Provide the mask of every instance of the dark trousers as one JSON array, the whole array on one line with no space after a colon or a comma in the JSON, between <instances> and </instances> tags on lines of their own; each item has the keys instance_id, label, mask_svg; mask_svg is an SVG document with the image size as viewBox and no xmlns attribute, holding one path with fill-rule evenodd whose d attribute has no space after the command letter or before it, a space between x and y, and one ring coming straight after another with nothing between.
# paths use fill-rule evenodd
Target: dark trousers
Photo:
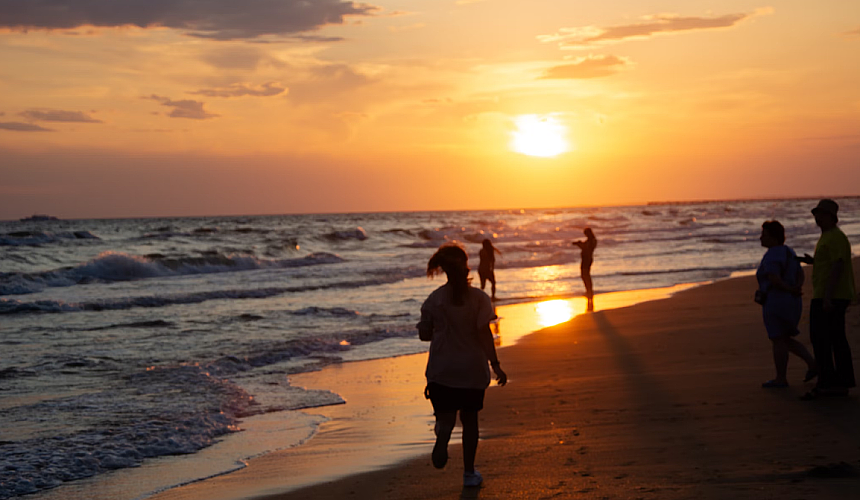
<instances>
[{"instance_id":1,"label":"dark trousers","mask_svg":"<svg viewBox=\"0 0 860 500\"><path fill-rule=\"evenodd\" d=\"M851 350L846 337L845 322L846 310L850 302L849 300L832 300L833 308L829 311L824 311L823 304L823 299L812 299L810 307L810 338L819 372L818 387L825 389L833 388L838 389L856 387L853 367Z\"/></svg>"}]
</instances>

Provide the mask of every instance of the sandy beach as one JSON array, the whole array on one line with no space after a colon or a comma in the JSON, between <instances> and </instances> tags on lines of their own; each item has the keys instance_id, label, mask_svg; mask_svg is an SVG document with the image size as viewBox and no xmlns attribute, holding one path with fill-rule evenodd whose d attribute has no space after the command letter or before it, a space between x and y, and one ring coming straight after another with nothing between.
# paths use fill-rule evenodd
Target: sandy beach
<instances>
[{"instance_id":1,"label":"sandy beach","mask_svg":"<svg viewBox=\"0 0 860 500\"><path fill-rule=\"evenodd\" d=\"M462 489L458 436L453 437L448 467L435 471L429 460L432 438L430 404L423 399L423 355L348 364L338 369L302 375L295 382L342 392L348 404L313 410L330 418L307 444L254 459L241 471L168 491L154 497L158 500L266 498L272 500L363 498L384 499L488 498L511 499L568 498L620 499L729 498L851 498L860 489L860 403L856 396L802 402L799 397L813 385L802 382L806 366L794 356L789 362L789 389L762 389L759 383L773 377L771 351L761 321L759 307L751 301L755 277L745 276L681 291L668 298L576 316L571 321L543 329L506 348L503 329L500 358L511 380L505 388L490 387L481 417L481 440L476 464L486 479L481 489ZM848 313L849 342L860 350L860 320L854 307ZM808 316L801 320L801 340L808 345ZM358 468L369 472L340 476ZM370 435L388 438L368 443ZM423 433L425 439L401 439ZM392 457L403 457L391 467Z\"/></svg>"}]
</instances>

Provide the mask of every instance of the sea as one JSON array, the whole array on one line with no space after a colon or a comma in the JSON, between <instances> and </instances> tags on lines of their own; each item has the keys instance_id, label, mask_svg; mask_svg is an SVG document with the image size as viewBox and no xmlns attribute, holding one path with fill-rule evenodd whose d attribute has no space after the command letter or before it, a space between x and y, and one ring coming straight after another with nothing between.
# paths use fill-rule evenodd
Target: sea
<instances>
[{"instance_id":1,"label":"sea","mask_svg":"<svg viewBox=\"0 0 860 500\"><path fill-rule=\"evenodd\" d=\"M773 199L671 203L625 206L508 210L24 221L0 221L0 500L40 492L170 456L194 454L241 431L244 418L343 403L337 392L291 387L288 376L334 364L423 352L428 346L417 339L416 325L422 300L445 279L426 277L426 261L441 244L456 240L469 252L474 286L480 243L488 237L500 251L496 261L497 305L582 296L579 249L570 242L583 239L582 229L591 226L598 240L592 272L596 294L714 281L754 271L764 252L758 239L763 221L776 218L786 227L787 243L800 254L813 252L819 233L810 212L817 199ZM860 198L840 198L840 227L860 250ZM309 422L301 441L312 435L318 422Z\"/></svg>"}]
</instances>

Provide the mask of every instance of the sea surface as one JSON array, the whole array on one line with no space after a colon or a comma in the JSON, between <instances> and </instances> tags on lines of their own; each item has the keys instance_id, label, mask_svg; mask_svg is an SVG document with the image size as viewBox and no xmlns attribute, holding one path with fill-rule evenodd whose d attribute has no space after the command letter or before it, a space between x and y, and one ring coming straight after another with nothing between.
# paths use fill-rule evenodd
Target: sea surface
<instances>
[{"instance_id":1,"label":"sea surface","mask_svg":"<svg viewBox=\"0 0 860 500\"><path fill-rule=\"evenodd\" d=\"M478 211L0 222L0 500L33 493L115 470L136 467L165 455L193 454L242 429L242 418L341 403L339 395L326 391L309 391L288 385L288 375L347 361L388 357L425 351L415 329L422 300L445 280L425 277L426 262L439 245L456 239L467 247L475 271L481 241L489 237L502 252L497 258L498 304L582 295L579 249L571 245L590 226L599 240L592 271L596 293L707 282L754 270L763 254L758 239L762 221L778 218L786 227L788 242L800 254L813 252L819 232L809 212L817 200L780 200L655 204L638 206ZM841 227L860 250L860 197L839 200ZM307 437L318 423L309 422Z\"/></svg>"}]
</instances>

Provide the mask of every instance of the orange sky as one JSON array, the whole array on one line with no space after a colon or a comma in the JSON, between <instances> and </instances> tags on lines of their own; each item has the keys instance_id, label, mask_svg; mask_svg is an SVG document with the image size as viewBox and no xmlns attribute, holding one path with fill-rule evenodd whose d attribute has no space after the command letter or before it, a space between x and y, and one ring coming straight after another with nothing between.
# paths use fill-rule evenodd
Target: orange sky
<instances>
[{"instance_id":1,"label":"orange sky","mask_svg":"<svg viewBox=\"0 0 860 500\"><path fill-rule=\"evenodd\" d=\"M860 2L849 0L751 2L747 1L561 0L398 0L357 3L335 0L209 0L204 11L192 0L26 0L0 0L0 220L47 212L65 218L183 215L505 208L627 204L672 200L860 194ZM517 129L521 123L543 124L544 128Z\"/></svg>"}]
</instances>

